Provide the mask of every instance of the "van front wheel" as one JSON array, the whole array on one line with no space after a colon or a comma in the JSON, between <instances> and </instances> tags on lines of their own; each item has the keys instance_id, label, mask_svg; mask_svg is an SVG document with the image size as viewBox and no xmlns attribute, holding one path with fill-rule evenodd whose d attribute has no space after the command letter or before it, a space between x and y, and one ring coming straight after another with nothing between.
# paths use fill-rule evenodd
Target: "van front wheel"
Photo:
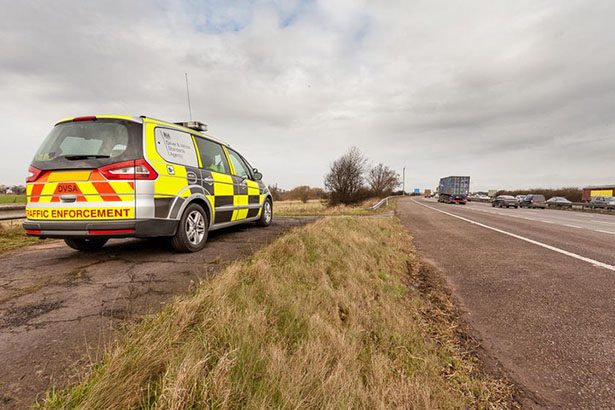
<instances>
[{"instance_id":1,"label":"van front wheel","mask_svg":"<svg viewBox=\"0 0 615 410\"><path fill-rule=\"evenodd\" d=\"M273 215L273 211L271 199L267 198L264 203L261 212L261 216L259 220L257 222L258 225L262 227L266 227L270 225L272 221Z\"/></svg>"},{"instance_id":2,"label":"van front wheel","mask_svg":"<svg viewBox=\"0 0 615 410\"><path fill-rule=\"evenodd\" d=\"M109 238L66 238L64 240L67 245L72 248L76 250L83 251L93 251L101 249L107 242Z\"/></svg>"},{"instance_id":3,"label":"van front wheel","mask_svg":"<svg viewBox=\"0 0 615 410\"><path fill-rule=\"evenodd\" d=\"M173 249L179 252L196 252L202 250L205 246L208 234L209 222L206 213L200 205L195 203L188 205L182 216L176 234L172 237L171 242Z\"/></svg>"}]
</instances>

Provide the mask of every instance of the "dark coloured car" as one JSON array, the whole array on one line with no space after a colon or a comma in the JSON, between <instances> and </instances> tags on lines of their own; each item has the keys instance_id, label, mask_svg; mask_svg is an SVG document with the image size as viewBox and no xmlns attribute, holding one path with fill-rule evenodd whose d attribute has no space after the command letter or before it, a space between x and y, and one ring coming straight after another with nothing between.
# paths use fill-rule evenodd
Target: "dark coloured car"
<instances>
[{"instance_id":1,"label":"dark coloured car","mask_svg":"<svg viewBox=\"0 0 615 410\"><path fill-rule=\"evenodd\" d=\"M540 194L528 194L519 204L520 207L533 208L538 208L545 209L547 205L544 195Z\"/></svg>"},{"instance_id":2,"label":"dark coloured car","mask_svg":"<svg viewBox=\"0 0 615 410\"><path fill-rule=\"evenodd\" d=\"M492 207L501 207L499 208L506 207L506 208L511 207L518 208L518 202L516 198L512 196L508 195L500 195L495 198L492 202Z\"/></svg>"},{"instance_id":3,"label":"dark coloured car","mask_svg":"<svg viewBox=\"0 0 615 410\"><path fill-rule=\"evenodd\" d=\"M590 202L590 208L595 209L615 209L615 197L601 196L592 197L592 198Z\"/></svg>"},{"instance_id":4,"label":"dark coloured car","mask_svg":"<svg viewBox=\"0 0 615 410\"><path fill-rule=\"evenodd\" d=\"M564 197L553 197L546 201L548 207L553 208L565 209L569 209L572 208L572 202L567 199Z\"/></svg>"}]
</instances>

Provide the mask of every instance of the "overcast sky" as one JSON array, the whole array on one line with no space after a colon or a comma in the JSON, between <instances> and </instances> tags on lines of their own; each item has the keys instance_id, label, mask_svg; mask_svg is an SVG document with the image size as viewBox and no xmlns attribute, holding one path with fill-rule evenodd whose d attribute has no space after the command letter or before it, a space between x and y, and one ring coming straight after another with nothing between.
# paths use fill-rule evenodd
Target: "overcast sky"
<instances>
[{"instance_id":1,"label":"overcast sky","mask_svg":"<svg viewBox=\"0 0 615 410\"><path fill-rule=\"evenodd\" d=\"M473 189L578 186L615 182L615 1L432 1L158 1L24 1L0 0L0 131L0 183L21 183L35 150L57 120L67 116L101 113L142 114L176 122L188 118L184 72L189 72L193 117L209 124L210 132L238 148L265 176L265 181L289 188L304 184L322 186L329 164L352 145L359 147L374 164L382 162L400 171L406 165L406 188L434 188L442 175L471 175Z\"/></svg>"}]
</instances>

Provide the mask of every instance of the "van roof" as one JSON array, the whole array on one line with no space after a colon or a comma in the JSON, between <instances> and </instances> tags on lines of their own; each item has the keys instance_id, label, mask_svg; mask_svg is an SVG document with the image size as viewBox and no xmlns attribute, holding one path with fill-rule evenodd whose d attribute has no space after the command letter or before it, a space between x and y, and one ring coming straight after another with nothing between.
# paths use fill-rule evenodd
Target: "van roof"
<instances>
[{"instance_id":1,"label":"van roof","mask_svg":"<svg viewBox=\"0 0 615 410\"><path fill-rule=\"evenodd\" d=\"M205 137L225 146L230 147L230 145L222 140L207 133L188 128L174 123L150 117L143 115L139 116L135 116L112 114L98 114L90 117L98 119L119 119L141 123L152 123L167 126L171 128L178 129L199 136ZM82 117L69 117L61 119L55 125L66 122L69 122Z\"/></svg>"}]
</instances>

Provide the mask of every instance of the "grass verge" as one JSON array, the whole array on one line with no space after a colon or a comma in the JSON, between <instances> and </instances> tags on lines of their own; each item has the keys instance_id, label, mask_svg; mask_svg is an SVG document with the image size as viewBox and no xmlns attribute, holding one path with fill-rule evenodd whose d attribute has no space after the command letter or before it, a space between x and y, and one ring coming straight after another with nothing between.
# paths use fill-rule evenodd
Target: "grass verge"
<instances>
[{"instance_id":1,"label":"grass verge","mask_svg":"<svg viewBox=\"0 0 615 410\"><path fill-rule=\"evenodd\" d=\"M0 194L0 204L7 204L14 203L25 204L26 202L26 195L24 194Z\"/></svg>"},{"instance_id":2,"label":"grass verge","mask_svg":"<svg viewBox=\"0 0 615 410\"><path fill-rule=\"evenodd\" d=\"M354 206L339 205L335 206L327 206L327 202L323 200L310 200L304 203L298 200L282 201L276 201L274 204L274 211L276 216L362 216L378 214L394 209L395 199L390 200L388 205L384 205L376 210L370 209L379 199L373 200L368 200Z\"/></svg>"},{"instance_id":3,"label":"grass verge","mask_svg":"<svg viewBox=\"0 0 615 410\"><path fill-rule=\"evenodd\" d=\"M0 224L0 252L5 251L16 248L22 246L28 245L39 242L38 238L29 237L25 234L24 230L20 224Z\"/></svg>"},{"instance_id":4,"label":"grass verge","mask_svg":"<svg viewBox=\"0 0 615 410\"><path fill-rule=\"evenodd\" d=\"M425 293L420 264L411 247L411 239L396 219L339 217L323 219L292 231L261 250L248 260L233 264L215 278L203 283L194 295L176 300L159 313L132 327L79 384L67 390L50 392L40 407L47 408L383 408L482 408L504 406L510 399L510 390L503 382L490 378L479 371L476 362L459 342L454 321L444 313L441 301L434 301L431 292Z\"/></svg>"}]
</instances>

